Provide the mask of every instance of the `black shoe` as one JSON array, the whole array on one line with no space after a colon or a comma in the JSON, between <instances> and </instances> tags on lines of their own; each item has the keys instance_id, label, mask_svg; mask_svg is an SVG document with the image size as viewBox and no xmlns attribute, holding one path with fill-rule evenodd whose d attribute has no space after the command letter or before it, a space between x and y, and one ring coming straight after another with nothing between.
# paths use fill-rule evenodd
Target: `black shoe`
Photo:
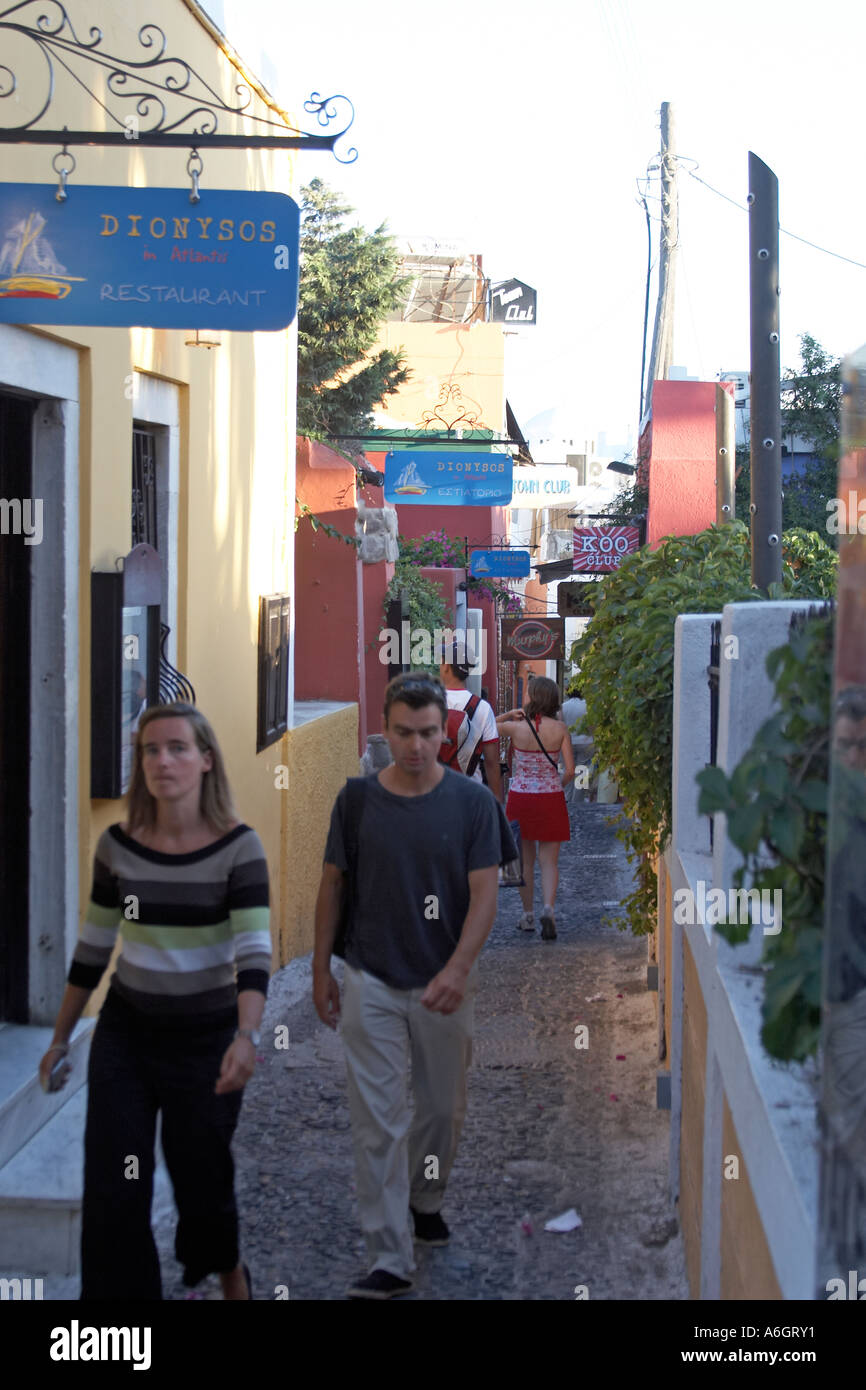
<instances>
[{"instance_id":1,"label":"black shoe","mask_svg":"<svg viewBox=\"0 0 866 1390\"><path fill-rule=\"evenodd\" d=\"M248 1289L248 1296L251 1301L254 1297L249 1269L245 1262L242 1266Z\"/></svg>"},{"instance_id":2,"label":"black shoe","mask_svg":"<svg viewBox=\"0 0 866 1390\"><path fill-rule=\"evenodd\" d=\"M414 1236L415 1242L426 1245L440 1247L448 1243L450 1236L449 1229L439 1213L423 1213L410 1208L414 1223Z\"/></svg>"},{"instance_id":3,"label":"black shoe","mask_svg":"<svg viewBox=\"0 0 866 1390\"><path fill-rule=\"evenodd\" d=\"M541 913L541 936L544 941L551 941L557 939L555 920L552 912L546 910Z\"/></svg>"},{"instance_id":4,"label":"black shoe","mask_svg":"<svg viewBox=\"0 0 866 1390\"><path fill-rule=\"evenodd\" d=\"M414 1287L413 1281L401 1278L385 1270L375 1269L372 1273L355 1281L347 1290L347 1298L354 1299L384 1300L410 1292Z\"/></svg>"}]
</instances>

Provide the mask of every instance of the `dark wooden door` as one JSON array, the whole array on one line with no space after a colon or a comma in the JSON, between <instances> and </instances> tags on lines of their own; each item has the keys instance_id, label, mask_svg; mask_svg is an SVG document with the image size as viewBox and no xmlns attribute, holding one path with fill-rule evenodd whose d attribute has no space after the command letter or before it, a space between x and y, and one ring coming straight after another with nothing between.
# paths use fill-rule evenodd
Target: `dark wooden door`
<instances>
[{"instance_id":1,"label":"dark wooden door","mask_svg":"<svg viewBox=\"0 0 866 1390\"><path fill-rule=\"evenodd\" d=\"M30 662L32 545L27 545L21 528L23 503L32 497L32 418L35 401L0 392L0 1021L28 1022L29 864Z\"/></svg>"}]
</instances>

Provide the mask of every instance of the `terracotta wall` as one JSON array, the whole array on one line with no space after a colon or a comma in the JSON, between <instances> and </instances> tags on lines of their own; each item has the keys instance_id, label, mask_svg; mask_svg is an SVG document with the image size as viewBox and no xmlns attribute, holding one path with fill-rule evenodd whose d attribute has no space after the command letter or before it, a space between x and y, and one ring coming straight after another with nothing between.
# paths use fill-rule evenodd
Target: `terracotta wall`
<instances>
[{"instance_id":1,"label":"terracotta wall","mask_svg":"<svg viewBox=\"0 0 866 1390\"><path fill-rule=\"evenodd\" d=\"M295 537L295 700L361 701L360 650L364 635L361 567L355 547L312 527L309 517L301 518ZM355 536L355 468L344 458L318 443L301 437L297 442L296 495L323 521L347 536Z\"/></svg>"},{"instance_id":2,"label":"terracotta wall","mask_svg":"<svg viewBox=\"0 0 866 1390\"><path fill-rule=\"evenodd\" d=\"M646 543L654 549L666 535L694 535L715 521L715 382L656 381L653 385L649 472L649 506Z\"/></svg>"}]
</instances>

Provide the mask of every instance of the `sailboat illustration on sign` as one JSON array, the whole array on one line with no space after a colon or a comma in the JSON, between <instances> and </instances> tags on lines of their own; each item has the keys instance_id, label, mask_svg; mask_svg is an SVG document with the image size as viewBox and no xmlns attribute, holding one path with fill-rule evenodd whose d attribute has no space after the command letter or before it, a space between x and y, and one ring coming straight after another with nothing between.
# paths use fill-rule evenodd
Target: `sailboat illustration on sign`
<instances>
[{"instance_id":1,"label":"sailboat illustration on sign","mask_svg":"<svg viewBox=\"0 0 866 1390\"><path fill-rule=\"evenodd\" d=\"M7 226L0 252L0 277L0 297L64 299L71 291L71 281L81 281L85 277L71 276L57 259L50 243L40 236L47 222L38 212L32 211L29 215Z\"/></svg>"},{"instance_id":2,"label":"sailboat illustration on sign","mask_svg":"<svg viewBox=\"0 0 866 1390\"><path fill-rule=\"evenodd\" d=\"M429 490L430 485L423 482L418 476L414 461L411 462L403 469L393 489L394 493L418 495L423 495Z\"/></svg>"}]
</instances>

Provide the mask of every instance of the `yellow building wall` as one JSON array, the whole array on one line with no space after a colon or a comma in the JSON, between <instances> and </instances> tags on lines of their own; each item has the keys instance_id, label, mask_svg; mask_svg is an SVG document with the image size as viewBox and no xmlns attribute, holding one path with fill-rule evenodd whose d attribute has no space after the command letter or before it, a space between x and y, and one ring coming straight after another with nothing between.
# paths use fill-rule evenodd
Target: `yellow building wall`
<instances>
[{"instance_id":1,"label":"yellow building wall","mask_svg":"<svg viewBox=\"0 0 866 1390\"><path fill-rule=\"evenodd\" d=\"M381 327L372 354L386 347L395 352L403 347L412 376L409 381L387 397L383 408L394 425L424 428L425 414L436 410L443 388L456 387L461 395L454 392L440 407L441 418L431 421L430 429L442 429L465 408L467 415L477 415L478 427L492 429L498 438L503 436L505 417L504 362L504 337L501 325L481 322L469 325L434 323L388 322ZM467 419L461 427L471 427Z\"/></svg>"},{"instance_id":2,"label":"yellow building wall","mask_svg":"<svg viewBox=\"0 0 866 1390\"><path fill-rule=\"evenodd\" d=\"M358 739L358 706L354 704L291 730L285 742L285 757L288 773L288 789L278 794L282 797L282 844L280 898L283 908L278 931L274 938L275 967L312 950L314 938L314 911L327 833L334 801L348 774L359 776Z\"/></svg>"},{"instance_id":3,"label":"yellow building wall","mask_svg":"<svg viewBox=\"0 0 866 1390\"><path fill-rule=\"evenodd\" d=\"M685 935L683 941L682 1103L680 1145L680 1182L679 1215L685 1250L687 1272L692 1298L700 1298L704 1109L707 1036L707 1016L694 959Z\"/></svg>"},{"instance_id":4,"label":"yellow building wall","mask_svg":"<svg viewBox=\"0 0 866 1390\"><path fill-rule=\"evenodd\" d=\"M721 1200L720 1298L724 1300L781 1300L782 1296L728 1103L725 1097L723 1104L723 1161L727 1162L729 1155L739 1158L739 1177L723 1180Z\"/></svg>"},{"instance_id":5,"label":"yellow building wall","mask_svg":"<svg viewBox=\"0 0 866 1390\"><path fill-rule=\"evenodd\" d=\"M303 730L256 755L258 613L260 595L293 591L296 327L269 333L207 333L221 342L213 349L187 345L195 333L147 329L43 328L30 330L77 349L80 363L79 507L79 872L81 913L89 896L94 846L104 827L123 818L123 802L90 799L90 660L91 654L90 571L114 570L116 558L131 550L132 373L149 374L178 387L180 415L177 667L194 683L197 704L212 722L223 751L240 816L260 833L268 856L274 912L275 960L287 958L279 944L305 940L311 877L318 881L322 846L299 815L285 811L288 794L305 803L319 827L333 782L357 770L357 732L349 736L340 720L332 751L323 752L316 737ZM185 187L188 150L136 146L119 148L76 147L77 167L69 182L105 185L108 211L111 186ZM179 54L231 103L238 81L246 79L185 0L151 0L146 17L166 32L166 55ZM297 159L291 152L204 150L201 192L227 188L293 193ZM103 50L135 61L150 56L139 45L140 10L119 0L88 0L86 21L103 29ZM74 129L113 128L96 103L61 73L49 115L41 124ZM4 180L53 183L51 147L4 146ZM30 60L23 45L16 95L44 88L45 76L36 45ZM294 793L277 791L272 768L291 761ZM247 112L278 121L277 110L255 90ZM229 134L250 131L241 121L220 112L219 129ZM331 778L319 779L317 765L304 763L305 755L323 757ZM293 872L287 875L283 852L291 857Z\"/></svg>"}]
</instances>

